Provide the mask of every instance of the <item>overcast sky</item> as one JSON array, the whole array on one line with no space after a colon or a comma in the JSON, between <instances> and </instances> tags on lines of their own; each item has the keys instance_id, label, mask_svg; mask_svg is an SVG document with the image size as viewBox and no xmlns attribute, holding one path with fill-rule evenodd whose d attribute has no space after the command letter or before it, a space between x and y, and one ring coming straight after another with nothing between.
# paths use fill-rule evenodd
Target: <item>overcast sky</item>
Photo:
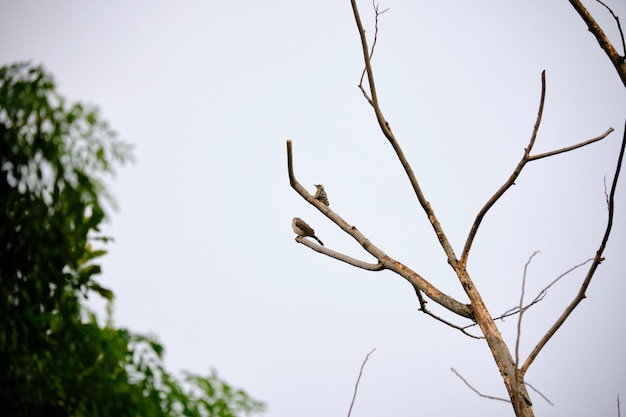
<instances>
[{"instance_id":1,"label":"overcast sky","mask_svg":"<svg viewBox=\"0 0 626 417\"><path fill-rule=\"evenodd\" d=\"M507 396L486 342L473 340L420 313L413 289L394 273L360 271L296 244L289 224L295 215L307 220L328 247L371 262L365 251L289 188L284 140L292 138L297 179L313 193L315 183L325 184L332 208L378 246L463 302L467 301L390 147L378 129L372 112L357 87L362 67L358 35L348 0L292 1L0 1L0 64L32 59L54 73L61 93L71 100L97 104L121 138L135 145L136 163L120 170L111 188L121 209L112 215L105 231L116 238L103 262L102 284L115 290L115 323L136 331L156 334L166 347L167 368L205 373L213 366L223 378L269 404L268 417L346 416L363 356L376 347L366 366L352 416L395 416L512 415L511 405L478 397L449 369L454 368L485 395ZM533 251L540 251L528 269L526 294L531 298L563 272L593 256L604 232L607 215L603 180L611 181L626 114L625 90L617 74L578 15L565 0L416 2L385 0L374 64L381 105L458 255L478 209L511 174L529 140L538 107L541 70L547 71L547 98L536 154L570 145L616 128L608 138L586 148L529 164L515 185L487 215L477 236L468 267L493 316L517 305L524 266ZM611 241L586 298L532 365L526 379L554 403L554 407L531 391L537 416L615 415L618 392L626 403L626 276L626 182L624 177L617 194L616 217ZM581 267L551 288L544 300L524 316L521 354L524 359L577 291L587 269ZM619 49L620 42L615 23L605 9L588 0L589 7ZM371 2L359 2L369 37L374 34ZM512 348L515 340L516 319L498 323ZM606 1L626 20L626 4L616 0Z\"/></svg>"}]
</instances>

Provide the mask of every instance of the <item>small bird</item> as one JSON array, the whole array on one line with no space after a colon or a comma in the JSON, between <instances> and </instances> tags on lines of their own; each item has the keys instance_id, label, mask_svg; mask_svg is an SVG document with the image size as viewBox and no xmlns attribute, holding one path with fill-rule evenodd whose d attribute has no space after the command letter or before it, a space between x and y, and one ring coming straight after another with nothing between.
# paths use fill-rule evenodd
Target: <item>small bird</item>
<instances>
[{"instance_id":1,"label":"small bird","mask_svg":"<svg viewBox=\"0 0 626 417\"><path fill-rule=\"evenodd\" d=\"M310 227L307 223L298 217L294 217L292 223L292 228L295 233L300 236L307 237L311 237L315 239L321 246L325 246L324 245L321 240L316 237L315 234L314 229Z\"/></svg>"},{"instance_id":2,"label":"small bird","mask_svg":"<svg viewBox=\"0 0 626 417\"><path fill-rule=\"evenodd\" d=\"M317 189L314 198L318 200L327 206L329 206L329 202L327 194L324 189L324 186L320 184L314 184Z\"/></svg>"}]
</instances>

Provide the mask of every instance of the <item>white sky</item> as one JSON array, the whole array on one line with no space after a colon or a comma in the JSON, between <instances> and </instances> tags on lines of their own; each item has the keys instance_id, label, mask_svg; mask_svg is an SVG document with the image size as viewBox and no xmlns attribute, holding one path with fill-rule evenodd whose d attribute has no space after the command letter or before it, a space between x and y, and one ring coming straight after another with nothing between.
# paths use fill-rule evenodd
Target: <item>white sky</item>
<instances>
[{"instance_id":1,"label":"white sky","mask_svg":"<svg viewBox=\"0 0 626 417\"><path fill-rule=\"evenodd\" d=\"M102 284L116 291L115 318L118 325L156 334L165 345L167 368L204 373L214 366L223 378L269 404L268 417L346 416L360 364L368 350L377 349L366 366L353 417L390 416L513 415L510 405L477 397L449 370L452 366L486 395L507 396L485 342L472 340L418 312L412 287L391 272L364 272L319 255L294 242L289 222L296 214L310 223L327 246L370 261L365 252L289 188L284 139L293 139L296 174L303 185L325 184L333 208L387 253L410 266L444 291L466 301L392 151L376 127L374 115L356 87L362 67L358 37L348 0L252 2L178 1L0 1L0 64L28 59L43 64L56 76L60 91L70 99L95 103L123 139L136 144L137 164L121 170L111 189L120 206L105 231L116 238L103 262ZM414 2L386 0L374 64L382 107L458 255L476 212L511 173L529 139L538 106L541 70L547 70L547 101L535 153L570 145L616 128L609 138L582 150L529 164L515 186L490 212L477 236L468 268L494 316L517 304L524 264L533 251L540 250L529 268L527 294L531 298L562 272L594 255L606 222L603 176L612 177L626 112L625 90L612 66L567 0ZM616 415L616 394L626 400L626 322L622 305L625 296L626 178L621 178L612 239L587 297L530 368L526 379L554 402L552 407L532 392L537 416ZM576 292L585 272L578 270L553 287L544 301L524 316L521 351L524 358ZM613 21L604 9L586 1L617 47L620 41ZM371 3L362 0L360 7L370 37L373 33ZM504 335L513 347L516 319L500 324ZM625 3L608 0L618 14L626 20Z\"/></svg>"}]
</instances>

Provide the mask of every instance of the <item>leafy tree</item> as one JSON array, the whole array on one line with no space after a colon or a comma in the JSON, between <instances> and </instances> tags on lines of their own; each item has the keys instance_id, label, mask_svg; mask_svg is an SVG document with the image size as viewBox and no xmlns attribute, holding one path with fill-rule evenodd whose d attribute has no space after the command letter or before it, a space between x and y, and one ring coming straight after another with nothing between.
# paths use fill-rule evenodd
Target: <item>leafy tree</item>
<instances>
[{"instance_id":1,"label":"leafy tree","mask_svg":"<svg viewBox=\"0 0 626 417\"><path fill-rule=\"evenodd\" d=\"M79 104L69 104L56 92L54 80L41 66L19 63L0 68L0 416L232 416L261 412L265 405L221 380L214 371L208 376L189 374L177 379L165 370L162 363L163 346L152 338L114 327L110 322L103 326L83 307L83 299L94 292L111 301L114 293L99 285L95 278L102 270L95 261L107 252L100 247L111 239L99 233L99 227L106 215L105 206L112 203L103 180L114 172L115 165L127 162L131 157L131 146L119 140L95 108Z\"/></svg>"}]
</instances>

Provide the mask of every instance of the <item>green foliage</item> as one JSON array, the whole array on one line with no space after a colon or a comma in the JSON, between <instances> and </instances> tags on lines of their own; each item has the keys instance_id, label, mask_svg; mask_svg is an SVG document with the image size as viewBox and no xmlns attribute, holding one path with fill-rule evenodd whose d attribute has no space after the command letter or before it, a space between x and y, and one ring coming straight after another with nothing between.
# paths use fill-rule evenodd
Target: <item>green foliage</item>
<instances>
[{"instance_id":1,"label":"green foliage","mask_svg":"<svg viewBox=\"0 0 626 417\"><path fill-rule=\"evenodd\" d=\"M0 416L221 416L225 417L260 412L264 406L219 379L213 371L208 377L187 374L181 381L170 375L162 365L163 348L156 340L108 325L100 326L94 315L86 312L82 305L83 298L94 292L111 301L113 293L94 280L101 270L95 261L106 253L105 249L92 247L96 242L105 243L110 239L99 235L99 226L105 218L105 202L112 203L104 185L104 177L114 174L114 166L127 161L131 154L130 146L116 139L114 132L100 118L97 109L79 104L68 105L56 92L53 79L40 67L22 63L0 68Z\"/></svg>"}]
</instances>

